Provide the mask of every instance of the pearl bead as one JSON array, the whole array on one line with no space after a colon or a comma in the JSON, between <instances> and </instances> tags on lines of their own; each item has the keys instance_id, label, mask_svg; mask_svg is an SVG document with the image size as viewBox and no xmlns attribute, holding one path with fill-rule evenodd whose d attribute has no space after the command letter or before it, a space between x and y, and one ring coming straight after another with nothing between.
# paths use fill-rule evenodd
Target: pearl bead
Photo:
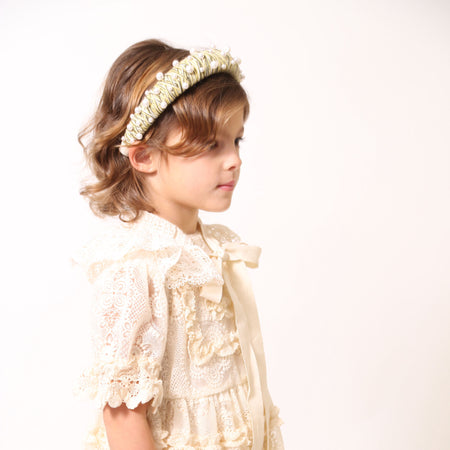
<instances>
[{"instance_id":1,"label":"pearl bead","mask_svg":"<svg viewBox=\"0 0 450 450\"><path fill-rule=\"evenodd\" d=\"M226 68L226 64L222 64L221 68L223 69L221 70L225 70Z\"/></svg>"},{"instance_id":2,"label":"pearl bead","mask_svg":"<svg viewBox=\"0 0 450 450\"><path fill-rule=\"evenodd\" d=\"M194 70L192 66L191 65L187 65L185 69L188 74L189 72L189 74L193 72Z\"/></svg>"},{"instance_id":3,"label":"pearl bead","mask_svg":"<svg viewBox=\"0 0 450 450\"><path fill-rule=\"evenodd\" d=\"M203 73L205 69L203 68L205 67L200 67L200 69L199 69L201 73Z\"/></svg>"},{"instance_id":4,"label":"pearl bead","mask_svg":"<svg viewBox=\"0 0 450 450\"><path fill-rule=\"evenodd\" d=\"M127 129L130 131L133 129L133 125L130 123L127 125Z\"/></svg>"},{"instance_id":5,"label":"pearl bead","mask_svg":"<svg viewBox=\"0 0 450 450\"><path fill-rule=\"evenodd\" d=\"M137 133L136 135L136 139L138 140L142 140L143 136L141 133Z\"/></svg>"},{"instance_id":6,"label":"pearl bead","mask_svg":"<svg viewBox=\"0 0 450 450\"><path fill-rule=\"evenodd\" d=\"M189 83L185 82L183 82L182 85L183 89L188 89L189 85Z\"/></svg>"},{"instance_id":7,"label":"pearl bead","mask_svg":"<svg viewBox=\"0 0 450 450\"><path fill-rule=\"evenodd\" d=\"M153 94L158 95L160 94L160 89L156 87L152 90Z\"/></svg>"},{"instance_id":8,"label":"pearl bead","mask_svg":"<svg viewBox=\"0 0 450 450\"><path fill-rule=\"evenodd\" d=\"M177 67L179 65L179 61L178 60L174 60L172 63L173 67Z\"/></svg>"},{"instance_id":9,"label":"pearl bead","mask_svg":"<svg viewBox=\"0 0 450 450\"><path fill-rule=\"evenodd\" d=\"M211 67L212 69L216 69L218 66L218 62L216 61L212 61L211 63Z\"/></svg>"},{"instance_id":10,"label":"pearl bead","mask_svg":"<svg viewBox=\"0 0 450 450\"><path fill-rule=\"evenodd\" d=\"M163 81L164 75L162 72L158 72L156 76L157 80L161 81L162 79Z\"/></svg>"},{"instance_id":11,"label":"pearl bead","mask_svg":"<svg viewBox=\"0 0 450 450\"><path fill-rule=\"evenodd\" d=\"M149 100L146 98L144 98L143 102L142 100L142 104L144 107L148 107L149 105Z\"/></svg>"},{"instance_id":12,"label":"pearl bead","mask_svg":"<svg viewBox=\"0 0 450 450\"><path fill-rule=\"evenodd\" d=\"M135 108L135 113L138 114L141 112L141 106L140 108L139 106Z\"/></svg>"},{"instance_id":13,"label":"pearl bead","mask_svg":"<svg viewBox=\"0 0 450 450\"><path fill-rule=\"evenodd\" d=\"M164 101L163 100L160 104L160 105L164 110L167 106L167 103Z\"/></svg>"}]
</instances>

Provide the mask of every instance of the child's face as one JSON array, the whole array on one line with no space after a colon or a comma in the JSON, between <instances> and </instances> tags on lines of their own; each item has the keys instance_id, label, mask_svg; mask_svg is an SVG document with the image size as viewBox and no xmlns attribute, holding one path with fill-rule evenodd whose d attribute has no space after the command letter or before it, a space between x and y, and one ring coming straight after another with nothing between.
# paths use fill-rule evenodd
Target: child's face
<instances>
[{"instance_id":1,"label":"child's face","mask_svg":"<svg viewBox=\"0 0 450 450\"><path fill-rule=\"evenodd\" d=\"M232 195L239 178L240 168L242 162L239 155L239 142L243 135L244 118L243 109L239 109L223 127L219 128L216 138L216 145L199 155L189 158L168 154L166 163L161 157L158 170L150 182L150 195L153 205L166 217L172 219L186 217L186 214L197 214L199 209L207 211L223 211L229 208L232 199ZM174 131L168 136L167 144L172 145L179 141L180 135L178 131ZM235 186L222 186L232 182Z\"/></svg>"}]
</instances>

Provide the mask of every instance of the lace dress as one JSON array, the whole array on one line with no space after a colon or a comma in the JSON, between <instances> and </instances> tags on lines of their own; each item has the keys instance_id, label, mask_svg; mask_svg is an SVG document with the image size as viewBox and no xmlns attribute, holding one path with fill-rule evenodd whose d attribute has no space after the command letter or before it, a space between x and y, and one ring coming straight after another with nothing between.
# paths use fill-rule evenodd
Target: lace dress
<instances>
[{"instance_id":1,"label":"lace dress","mask_svg":"<svg viewBox=\"0 0 450 450\"><path fill-rule=\"evenodd\" d=\"M76 388L77 393L85 392L95 401L98 408L97 422L87 436L86 449L109 449L102 417L102 409L107 404L115 408L124 403L132 409L141 403L152 402L147 415L157 449L202 449L206 450L233 449L284 449L277 409L272 403L267 387L264 356L256 309L246 273L247 267L257 267L260 248L243 244L234 232L222 225L206 225L199 219L197 233L186 234L174 224L154 214L146 213L134 224L117 222L82 249L75 259L85 270L95 289L93 308L94 327L92 335L94 354L93 365L83 372Z\"/></svg>"}]
</instances>

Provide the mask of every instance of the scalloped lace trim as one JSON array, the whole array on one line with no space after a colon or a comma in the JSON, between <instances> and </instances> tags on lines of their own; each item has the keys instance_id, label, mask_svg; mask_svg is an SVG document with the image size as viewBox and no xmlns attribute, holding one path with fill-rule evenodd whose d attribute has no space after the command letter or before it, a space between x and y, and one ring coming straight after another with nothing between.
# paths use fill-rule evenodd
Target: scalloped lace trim
<instances>
[{"instance_id":1,"label":"scalloped lace trim","mask_svg":"<svg viewBox=\"0 0 450 450\"><path fill-rule=\"evenodd\" d=\"M86 393L91 399L95 400L97 406L102 409L107 403L112 407L118 407L124 402L128 408L133 409L137 407L140 403L146 403L153 399L152 404L153 411L156 411L162 402L163 394L163 387L162 382L159 378L160 369L160 365L153 363L143 357L141 358L135 358L130 361L122 362L114 361L106 363L99 363L87 370L81 375L75 388L75 394L80 395Z\"/></svg>"}]
</instances>

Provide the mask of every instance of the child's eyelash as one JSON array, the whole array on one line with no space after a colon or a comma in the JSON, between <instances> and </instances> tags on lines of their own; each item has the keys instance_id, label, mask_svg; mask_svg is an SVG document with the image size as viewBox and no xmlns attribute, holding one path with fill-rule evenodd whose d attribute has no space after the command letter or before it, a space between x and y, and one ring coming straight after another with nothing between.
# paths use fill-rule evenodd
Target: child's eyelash
<instances>
[{"instance_id":1,"label":"child's eyelash","mask_svg":"<svg viewBox=\"0 0 450 450\"><path fill-rule=\"evenodd\" d=\"M216 141L215 141L209 145L209 149L212 150L216 149L219 145L220 144ZM234 140L235 145L239 146L241 142L242 142L246 139L243 137L239 137Z\"/></svg>"}]
</instances>

